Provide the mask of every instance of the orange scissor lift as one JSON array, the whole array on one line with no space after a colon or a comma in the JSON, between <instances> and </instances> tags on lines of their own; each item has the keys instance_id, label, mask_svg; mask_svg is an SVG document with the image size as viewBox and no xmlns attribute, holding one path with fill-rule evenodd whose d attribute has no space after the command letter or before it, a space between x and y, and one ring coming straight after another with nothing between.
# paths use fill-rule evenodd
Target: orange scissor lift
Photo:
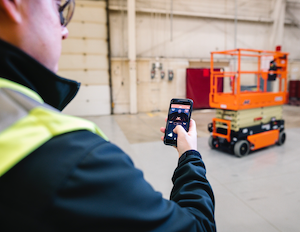
<instances>
[{"instance_id":1,"label":"orange scissor lift","mask_svg":"<svg viewBox=\"0 0 300 232\"><path fill-rule=\"evenodd\" d=\"M257 150L275 144L282 145L285 141L286 135L284 131L284 121L282 118L282 105L286 103L287 99L287 76L288 54L278 51L269 51L246 49L238 49L234 50L211 52L211 78L210 101L210 106L217 109L217 115L208 126L208 130L212 133L209 139L209 144L211 148L216 149L226 150L233 153L239 157L247 155L251 151ZM214 59L216 55L230 56L235 58L237 66L234 72L214 71ZM257 70L251 71L242 70L242 57L248 57L257 59ZM252 76L256 83L251 88L241 89L241 78ZM276 64L276 68L271 70L263 70L261 65L265 57L273 58L272 62ZM267 89L268 79L271 75L276 78L279 88L274 92ZM225 83L225 78L228 78L226 83L230 83L229 91L225 92L219 92L217 87L220 82Z\"/></svg>"}]
</instances>

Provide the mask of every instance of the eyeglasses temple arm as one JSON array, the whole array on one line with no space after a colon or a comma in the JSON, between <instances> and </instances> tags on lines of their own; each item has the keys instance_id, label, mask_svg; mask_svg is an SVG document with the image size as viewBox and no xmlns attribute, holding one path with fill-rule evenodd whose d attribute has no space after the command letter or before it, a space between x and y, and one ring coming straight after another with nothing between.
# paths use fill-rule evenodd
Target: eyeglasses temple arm
<instances>
[{"instance_id":1,"label":"eyeglasses temple arm","mask_svg":"<svg viewBox=\"0 0 300 232\"><path fill-rule=\"evenodd\" d=\"M67 0L65 4L61 6L60 5L59 12L62 12L70 2L70 0Z\"/></svg>"}]
</instances>

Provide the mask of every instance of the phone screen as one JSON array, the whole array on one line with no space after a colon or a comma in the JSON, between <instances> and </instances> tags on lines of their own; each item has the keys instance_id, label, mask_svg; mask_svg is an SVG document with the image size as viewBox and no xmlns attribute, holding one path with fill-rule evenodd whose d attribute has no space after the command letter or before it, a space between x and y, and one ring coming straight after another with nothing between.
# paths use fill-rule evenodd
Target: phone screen
<instances>
[{"instance_id":1,"label":"phone screen","mask_svg":"<svg viewBox=\"0 0 300 232\"><path fill-rule=\"evenodd\" d=\"M187 132L189 129L189 123L191 115L192 107L192 103L189 101L182 103L175 103L171 101L170 108L168 114L168 118L166 127L165 138L164 140L165 144L170 145L175 145L176 147L177 141L177 134L173 132L174 128L178 125L181 125Z\"/></svg>"}]
</instances>

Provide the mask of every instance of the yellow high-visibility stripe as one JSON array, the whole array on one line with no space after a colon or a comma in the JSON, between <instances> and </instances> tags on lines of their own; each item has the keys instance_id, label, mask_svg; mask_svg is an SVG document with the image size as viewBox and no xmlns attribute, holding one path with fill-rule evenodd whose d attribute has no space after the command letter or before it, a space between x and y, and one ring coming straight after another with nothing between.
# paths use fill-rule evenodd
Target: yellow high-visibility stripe
<instances>
[{"instance_id":1,"label":"yellow high-visibility stripe","mask_svg":"<svg viewBox=\"0 0 300 232\"><path fill-rule=\"evenodd\" d=\"M99 135L106 140L109 140L102 131L93 123L87 120L67 115L39 106L31 110L28 115L20 119L9 127L0 132L0 177L4 174L19 162L35 150L54 137L63 134L74 131L83 130L87 130ZM10 88L16 91L20 90L19 85L14 83L8 85L4 85L2 80L0 80L0 87ZM27 94L32 90L28 89L22 89L22 93L31 97L35 94Z\"/></svg>"}]
</instances>

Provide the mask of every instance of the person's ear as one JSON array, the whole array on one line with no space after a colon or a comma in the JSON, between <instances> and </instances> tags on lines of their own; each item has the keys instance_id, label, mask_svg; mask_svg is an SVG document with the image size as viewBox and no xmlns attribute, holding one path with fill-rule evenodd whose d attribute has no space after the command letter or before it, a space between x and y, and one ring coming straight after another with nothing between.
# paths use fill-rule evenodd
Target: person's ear
<instances>
[{"instance_id":1,"label":"person's ear","mask_svg":"<svg viewBox=\"0 0 300 232\"><path fill-rule=\"evenodd\" d=\"M7 18L9 20L14 23L16 23L18 24L22 22L21 6L22 0L0 0L0 10Z\"/></svg>"}]
</instances>

